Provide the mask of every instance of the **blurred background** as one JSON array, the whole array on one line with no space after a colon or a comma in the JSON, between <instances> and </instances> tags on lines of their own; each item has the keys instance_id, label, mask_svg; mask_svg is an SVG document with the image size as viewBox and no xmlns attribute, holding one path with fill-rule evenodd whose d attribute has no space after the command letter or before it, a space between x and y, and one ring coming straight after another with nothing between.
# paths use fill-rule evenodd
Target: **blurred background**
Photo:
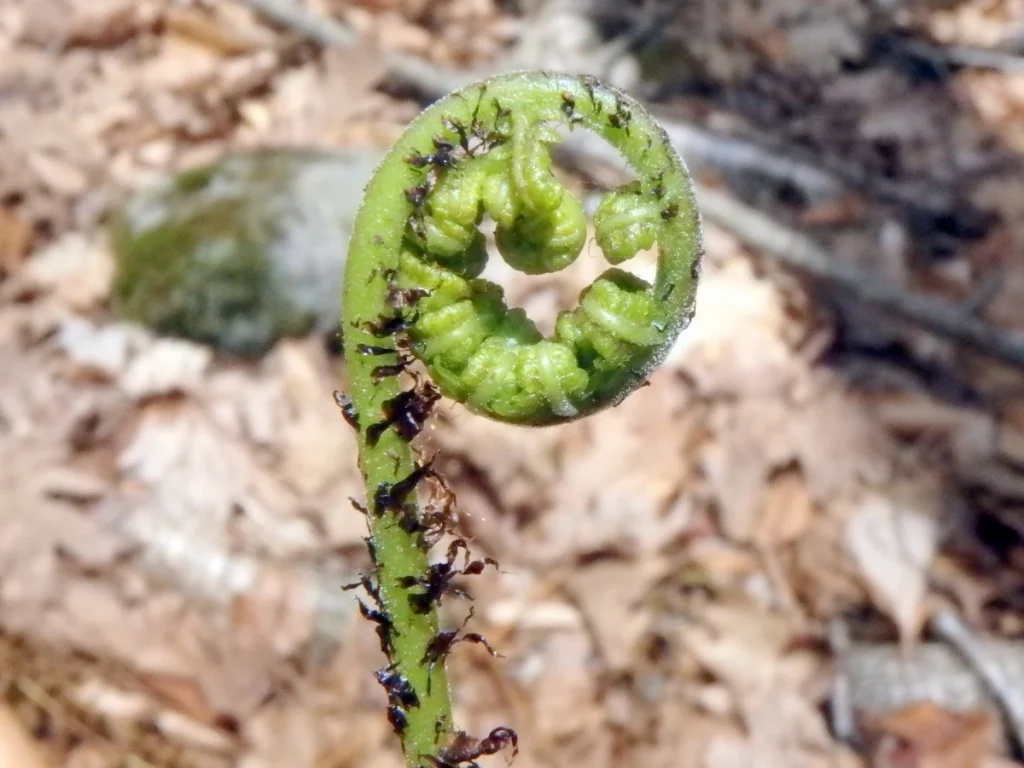
<instances>
[{"instance_id":1,"label":"blurred background","mask_svg":"<svg viewBox=\"0 0 1024 768\"><path fill-rule=\"evenodd\" d=\"M267 768L398 768L403 765L372 670L383 663L374 634L341 587L367 566L354 442L330 395L345 379L335 335L345 244L363 183L407 122L441 93L492 73L526 68L595 74L637 96L658 115L699 181L707 247L696 320L649 385L617 408L568 427L532 430L495 425L446 403L422 441L457 491L463 532L502 568L474 580L474 625L503 656L463 643L450 658L458 724L477 733L505 723L520 732L519 768L857 768L996 768L1016 763L1024 743L1024 4L1018 0L350 0L0 0L0 764L21 768L179 766ZM511 300L547 324L601 268L598 253L560 275L529 279L497 270ZM575 133L561 145L559 176L583 198L620 181L624 163ZM469 605L450 599L444 620L457 627Z\"/></svg>"}]
</instances>

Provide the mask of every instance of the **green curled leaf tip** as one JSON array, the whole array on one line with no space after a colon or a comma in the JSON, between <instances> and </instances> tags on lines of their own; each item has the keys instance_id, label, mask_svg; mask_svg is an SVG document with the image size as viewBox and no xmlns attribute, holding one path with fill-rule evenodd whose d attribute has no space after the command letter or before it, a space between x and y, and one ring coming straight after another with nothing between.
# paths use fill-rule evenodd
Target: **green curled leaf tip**
<instances>
[{"instance_id":1,"label":"green curled leaf tip","mask_svg":"<svg viewBox=\"0 0 1024 768\"><path fill-rule=\"evenodd\" d=\"M517 72L472 85L435 104L413 122L377 172L389 185L370 184L368 200L387 194L391 216L361 215L356 230L379 235L387 245L372 251L395 271L390 273L402 289L429 292L429 298L409 307L411 347L444 393L474 411L502 421L530 425L558 424L616 404L645 381L691 318L702 244L691 178L663 131L641 105L625 94L588 77ZM622 264L643 250L658 247L657 273L653 286L609 270L582 294L580 306L560 318L553 335L545 339L527 320L506 305L501 291L477 279L487 258L484 240L478 228L485 214L495 222L497 251L514 268L532 275L557 271L576 261L588 238L584 207L553 175L550 147L559 138L552 127L560 124L593 131L618 148L636 174L636 180L604 194L594 218L595 240L611 264Z\"/></svg>"},{"instance_id":2,"label":"green curled leaf tip","mask_svg":"<svg viewBox=\"0 0 1024 768\"><path fill-rule=\"evenodd\" d=\"M439 570L428 562L429 532L451 532L444 514L429 516L413 501L413 490L431 468L418 460L410 446L443 392L476 412L504 422L527 425L561 424L616 404L645 382L691 319L701 254L701 228L689 174L667 138L641 104L590 77L520 72L493 78L444 97L413 121L371 178L353 228L345 275L343 329L349 388L341 403L346 420L357 430L375 580L364 615L375 622L388 663L379 679L390 681L389 714L411 767L449 764L445 746L454 732L443 659L455 636L441 632L429 586ZM496 249L508 264L531 275L558 271L576 260L590 236L582 205L553 173L550 152L560 126L593 131L620 151L637 179L605 194L596 209L593 235L611 266L580 294L579 305L558 315L552 335L545 337L522 309L508 307L502 288L480 278L489 255L480 227L485 216L494 221ZM658 267L652 285L618 266L656 246ZM400 377L414 354L431 376L403 390Z\"/></svg>"}]
</instances>

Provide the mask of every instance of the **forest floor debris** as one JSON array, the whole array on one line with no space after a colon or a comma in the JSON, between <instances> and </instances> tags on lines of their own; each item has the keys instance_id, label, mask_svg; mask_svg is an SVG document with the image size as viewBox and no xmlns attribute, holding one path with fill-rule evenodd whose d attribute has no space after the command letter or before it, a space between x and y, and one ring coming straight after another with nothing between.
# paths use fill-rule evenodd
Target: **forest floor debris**
<instances>
[{"instance_id":1,"label":"forest floor debris","mask_svg":"<svg viewBox=\"0 0 1024 768\"><path fill-rule=\"evenodd\" d=\"M0 727L33 737L41 766L398 767L401 763L371 671L380 661L376 640L342 587L364 567L363 521L347 500L361 493L352 437L331 399L342 367L320 338L282 341L262 360L241 362L119 322L110 313L112 251L102 228L111 204L164 174L253 146L386 147L420 106L405 93L380 89L385 67L366 53L318 51L241 3L96 0L0 1L0 197L0 683ZM1020 375L831 298L824 313L804 285L711 225L697 319L651 384L611 411L557 429L523 430L487 422L447 403L423 440L458 493L462 527L478 551L501 562L475 585L476 624L504 658L460 646L452 661L458 721L473 732L510 722L522 736L517 766L713 768L915 765L942 768L1006 765L1005 746L991 714L954 712L905 700L866 714L853 745L835 739L828 715L834 670L870 644L897 667L935 612L953 607L974 631L1024 659L1021 557L1024 553L1024 396ZM980 163L979 137L1018 150L1017 74L968 69L941 82L915 81L879 64L844 72L841 57L866 56L870 20L857 0L837 0L806 18L780 0L759 11L740 2L703 23L714 32L686 50L746 99L734 109L684 93L671 108L741 134L759 114L765 133L804 135L827 172L842 160L898 186L945 159L949 178ZM1023 177L1009 172L989 177L969 193L971 206L995 212L998 222L977 237L940 237L884 196L859 190L841 207L795 206L769 188L759 202L813 232L840 258L958 303L997 267L1001 289L981 310L987 320L1019 334L1024 283ZM321 2L303 5L398 53L449 67L484 68L528 25L491 0ZM941 42L980 47L1021 26L1009 4L966 2L940 11L908 5L916 23ZM581 259L582 267L557 280L510 279L508 296L548 319L592 277L595 259ZM839 618L854 635L848 659L829 649L829 623ZM938 133L924 104L941 97L958 128ZM814 108L798 130L792 118L800 93ZM788 92L778 86L800 74L814 89ZM460 623L467 606L451 600L446 621ZM885 179L886 151L905 163ZM853 142L846 158L829 130ZM848 116L871 102L865 124Z\"/></svg>"}]
</instances>

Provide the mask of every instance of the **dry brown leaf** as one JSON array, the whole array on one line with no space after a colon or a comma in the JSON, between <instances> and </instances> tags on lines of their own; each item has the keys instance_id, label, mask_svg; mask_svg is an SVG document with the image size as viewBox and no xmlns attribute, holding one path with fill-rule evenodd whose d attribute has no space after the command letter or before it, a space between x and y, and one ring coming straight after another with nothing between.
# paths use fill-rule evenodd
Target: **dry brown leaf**
<instances>
[{"instance_id":1,"label":"dry brown leaf","mask_svg":"<svg viewBox=\"0 0 1024 768\"><path fill-rule=\"evenodd\" d=\"M817 369L803 381L794 396L792 422L790 426L794 449L813 499L818 503L825 504L858 492L864 486L888 481L894 475L896 458L894 445L872 414L839 379L823 369Z\"/></svg>"},{"instance_id":2,"label":"dry brown leaf","mask_svg":"<svg viewBox=\"0 0 1024 768\"><path fill-rule=\"evenodd\" d=\"M768 281L755 277L748 262L734 258L718 269L708 268L702 276L698 297L699 312L676 344L666 363L683 371L695 381L699 392L708 395L754 396L780 392L801 372L802 364L798 362L785 341L788 323L781 295Z\"/></svg>"},{"instance_id":3,"label":"dry brown leaf","mask_svg":"<svg viewBox=\"0 0 1024 768\"><path fill-rule=\"evenodd\" d=\"M792 545L787 572L789 582L801 605L808 607L813 616L834 616L856 605L861 605L870 600L859 569L846 548L844 522L833 515L819 516L806 535Z\"/></svg>"},{"instance_id":4,"label":"dry brown leaf","mask_svg":"<svg viewBox=\"0 0 1024 768\"><path fill-rule=\"evenodd\" d=\"M783 657L788 644L795 631L793 622L780 615L771 614L748 605L715 604L704 607L698 623L680 628L680 636L684 646L713 676L729 685L735 695L776 689L782 680L796 686L804 680L801 675L806 673L797 657L796 662L784 661Z\"/></svg>"},{"instance_id":5,"label":"dry brown leaf","mask_svg":"<svg viewBox=\"0 0 1024 768\"><path fill-rule=\"evenodd\" d=\"M204 696L202 689L197 681L177 675L154 672L141 672L139 676L140 682L153 694L165 703L169 704L196 721L209 724L215 724L220 713L211 708Z\"/></svg>"},{"instance_id":6,"label":"dry brown leaf","mask_svg":"<svg viewBox=\"0 0 1024 768\"><path fill-rule=\"evenodd\" d=\"M877 494L870 494L857 503L846 525L845 537L848 550L858 564L865 580L873 593L897 625L902 640L907 643L915 641L925 616L922 611L930 567L938 547L938 526L930 510L923 510L909 503Z\"/></svg>"},{"instance_id":7,"label":"dry brown leaf","mask_svg":"<svg viewBox=\"0 0 1024 768\"><path fill-rule=\"evenodd\" d=\"M1024 147L1024 134L1019 123L1019 115L1024 103L1024 77L1016 73L1008 73L980 69L969 72L959 80L959 90L977 111L984 124L997 135L1010 147L1017 151Z\"/></svg>"},{"instance_id":8,"label":"dry brown leaf","mask_svg":"<svg viewBox=\"0 0 1024 768\"><path fill-rule=\"evenodd\" d=\"M28 4L24 33L26 40L36 41L45 45L57 47L70 43L98 46L112 46L128 38L143 26L153 22L156 12L154 4L146 0L47 0L41 2Z\"/></svg>"},{"instance_id":9,"label":"dry brown leaf","mask_svg":"<svg viewBox=\"0 0 1024 768\"><path fill-rule=\"evenodd\" d=\"M350 131L349 123L359 116L379 118L396 107L373 90L385 72L382 61L372 44L366 42L353 47L325 53L322 65L314 63L295 69L276 78L273 91L265 106L269 123L261 140L287 144L324 143L335 144ZM323 93L331 93L331 99L323 99Z\"/></svg>"},{"instance_id":10,"label":"dry brown leaf","mask_svg":"<svg viewBox=\"0 0 1024 768\"><path fill-rule=\"evenodd\" d=\"M245 732L253 748L244 763L245 768L314 768L321 746L313 715L298 702L285 700L273 702L265 706L247 721Z\"/></svg>"},{"instance_id":11,"label":"dry brown leaf","mask_svg":"<svg viewBox=\"0 0 1024 768\"><path fill-rule=\"evenodd\" d=\"M119 382L122 389L133 398L143 399L164 395L192 392L199 388L205 373L213 359L213 351L208 347L176 339L160 339L153 341L138 351L124 370Z\"/></svg>"},{"instance_id":12,"label":"dry brown leaf","mask_svg":"<svg viewBox=\"0 0 1024 768\"><path fill-rule=\"evenodd\" d=\"M514 627L521 630L539 630L543 631L574 630L582 627L582 619L578 610L571 605L559 602L531 600L527 598L516 598L490 602L486 615L487 623L500 628Z\"/></svg>"},{"instance_id":13,"label":"dry brown leaf","mask_svg":"<svg viewBox=\"0 0 1024 768\"><path fill-rule=\"evenodd\" d=\"M948 5L940 4L934 7L932 12L925 17L930 31L942 42L981 47L996 47L1005 42L1008 33L1012 33L1019 11L1013 4L1001 3L969 2Z\"/></svg>"},{"instance_id":14,"label":"dry brown leaf","mask_svg":"<svg viewBox=\"0 0 1024 768\"><path fill-rule=\"evenodd\" d=\"M794 458L793 448L787 439L794 413L783 401L773 398L751 398L714 410L711 423L716 437L703 448L703 466L718 505L718 520L725 534L737 542L751 542L759 526L759 517L770 476L777 467L787 464Z\"/></svg>"},{"instance_id":15,"label":"dry brown leaf","mask_svg":"<svg viewBox=\"0 0 1024 768\"><path fill-rule=\"evenodd\" d=\"M365 494L365 488L355 476L344 476L318 497L318 522L324 536L321 544L341 549L362 549L367 535L367 523L364 515L352 506L351 499L360 497Z\"/></svg>"},{"instance_id":16,"label":"dry brown leaf","mask_svg":"<svg viewBox=\"0 0 1024 768\"><path fill-rule=\"evenodd\" d=\"M392 744L392 733L390 727L378 712L342 710L318 719L324 733L323 764L343 767L368 765L376 757L382 768L386 765L391 768L387 761L378 759L389 755L390 751L383 748L387 744ZM250 721L252 730L258 734L254 739L258 744L265 743L269 746L272 726L281 715L271 707L265 707ZM247 759L245 767L265 765L268 756L257 746L252 757ZM264 735L259 731L268 731ZM394 768L400 768L396 762Z\"/></svg>"},{"instance_id":17,"label":"dry brown leaf","mask_svg":"<svg viewBox=\"0 0 1024 768\"><path fill-rule=\"evenodd\" d=\"M726 539L712 535L700 537L687 546L687 557L713 585L723 587L735 584L760 570L759 560L749 548L740 546Z\"/></svg>"},{"instance_id":18,"label":"dry brown leaf","mask_svg":"<svg viewBox=\"0 0 1024 768\"><path fill-rule=\"evenodd\" d=\"M16 273L20 268L26 256L33 237L32 227L21 217L15 212L5 207L0 207L0 277Z\"/></svg>"},{"instance_id":19,"label":"dry brown leaf","mask_svg":"<svg viewBox=\"0 0 1024 768\"><path fill-rule=\"evenodd\" d=\"M401 51L405 53L426 57L433 53L432 48L435 44L435 40L426 29L406 21L401 15L391 12L385 12L373 26L372 31L378 44L385 49Z\"/></svg>"},{"instance_id":20,"label":"dry brown leaf","mask_svg":"<svg viewBox=\"0 0 1024 768\"><path fill-rule=\"evenodd\" d=\"M782 472L767 489L763 509L758 516L759 520L753 535L753 542L758 546L764 548L773 548L791 543L803 537L813 522L815 508L806 484L800 473L791 470Z\"/></svg>"},{"instance_id":21,"label":"dry brown leaf","mask_svg":"<svg viewBox=\"0 0 1024 768\"><path fill-rule=\"evenodd\" d=\"M97 713L117 724L124 724L139 721L151 714L156 706L150 696L136 690L128 691L103 679L100 675L89 677L74 688L69 697L89 711Z\"/></svg>"},{"instance_id":22,"label":"dry brown leaf","mask_svg":"<svg viewBox=\"0 0 1024 768\"><path fill-rule=\"evenodd\" d=\"M807 653L788 650L796 627L782 617L740 606L709 605L701 615L699 624L682 627L680 635L685 649L694 655L702 667L728 686L734 706L747 730L747 738L723 736L709 743L703 764L709 766L755 765L769 768L799 765L828 765L833 747L823 719L804 691L817 670L817 661Z\"/></svg>"},{"instance_id":23,"label":"dry brown leaf","mask_svg":"<svg viewBox=\"0 0 1024 768\"><path fill-rule=\"evenodd\" d=\"M354 434L341 419L337 406L329 396L334 384L326 374L323 356L315 354L310 344L286 341L279 345L276 355L286 406L290 412L282 428L280 439L280 470L284 480L301 494L308 496L323 492L346 471L341 468L355 465L356 445Z\"/></svg>"},{"instance_id":24,"label":"dry brown leaf","mask_svg":"<svg viewBox=\"0 0 1024 768\"><path fill-rule=\"evenodd\" d=\"M984 487L1007 498L1024 497L1024 478L1019 470L1024 464L1024 433L1014 425L1013 411L997 414L935 402L925 396L918 395L888 396L880 401L879 416L891 429L909 437L929 436L932 440L940 435L948 446L959 480Z\"/></svg>"},{"instance_id":25,"label":"dry brown leaf","mask_svg":"<svg viewBox=\"0 0 1024 768\"><path fill-rule=\"evenodd\" d=\"M704 467L718 506L719 520L725 532L739 542L751 541L757 531L770 476L796 461L813 500L823 505L856 493L866 484L886 481L893 472L894 448L876 422L828 372L807 370L801 377L797 391L790 397L748 397L736 403L723 404L714 410L710 424L716 438L705 445L703 453Z\"/></svg>"},{"instance_id":26,"label":"dry brown leaf","mask_svg":"<svg viewBox=\"0 0 1024 768\"><path fill-rule=\"evenodd\" d=\"M21 18L21 36L23 41L33 43L62 45L66 40L69 33L69 16L67 4L64 0L41 0L26 7Z\"/></svg>"},{"instance_id":27,"label":"dry brown leaf","mask_svg":"<svg viewBox=\"0 0 1024 768\"><path fill-rule=\"evenodd\" d=\"M707 715L689 705L681 696L670 696L657 708L655 725L648 737L642 740L634 753L636 764L656 768L703 768L706 764L706 757L709 745L718 738L743 738L739 728L734 722ZM685 722L685 729L679 726Z\"/></svg>"},{"instance_id":28,"label":"dry brown leaf","mask_svg":"<svg viewBox=\"0 0 1024 768\"><path fill-rule=\"evenodd\" d=\"M256 376L250 371L234 367L210 371L200 394L211 419L228 434L246 440L259 447L277 451L282 422L286 417L287 409L280 378L276 376Z\"/></svg>"},{"instance_id":29,"label":"dry brown leaf","mask_svg":"<svg viewBox=\"0 0 1024 768\"><path fill-rule=\"evenodd\" d=\"M346 583L347 574L337 573L334 580L326 578L318 584L311 570L276 566L269 562L262 568L258 579L247 593L234 596L230 607L233 625L243 632L251 632L269 645L277 656L284 658L294 655L313 635L318 609L324 608L337 584ZM349 595L337 595L333 609L337 615L328 617L342 624L355 610Z\"/></svg>"},{"instance_id":30,"label":"dry brown leaf","mask_svg":"<svg viewBox=\"0 0 1024 768\"><path fill-rule=\"evenodd\" d=\"M226 753L233 751L233 740L223 732L213 727L200 723L181 713L171 710L165 710L157 713L153 719L153 725L173 743Z\"/></svg>"},{"instance_id":31,"label":"dry brown leaf","mask_svg":"<svg viewBox=\"0 0 1024 768\"><path fill-rule=\"evenodd\" d=\"M12 768L50 768L54 765L45 755L38 742L30 737L24 726L7 705L0 705L0 765Z\"/></svg>"},{"instance_id":32,"label":"dry brown leaf","mask_svg":"<svg viewBox=\"0 0 1024 768\"><path fill-rule=\"evenodd\" d=\"M138 85L150 89L153 95L162 100L167 98L172 92L182 94L195 93L215 80L216 70L220 63L220 57L204 47L175 36L163 36L158 41L158 47L153 56L146 59L143 66L138 73ZM157 103L151 102L151 106L160 109Z\"/></svg>"},{"instance_id":33,"label":"dry brown leaf","mask_svg":"<svg viewBox=\"0 0 1024 768\"><path fill-rule=\"evenodd\" d=\"M224 24L216 15L208 14L194 8L175 6L168 9L164 19L168 31L203 46L212 52L224 56L231 56L248 52L259 44L252 36L242 33L237 29Z\"/></svg>"},{"instance_id":34,"label":"dry brown leaf","mask_svg":"<svg viewBox=\"0 0 1024 768\"><path fill-rule=\"evenodd\" d=\"M206 698L215 710L242 721L266 701L282 675L281 660L272 647L271 626L268 615L261 615L247 607L251 604L244 596L232 600L232 610L228 616L220 617L224 624L220 634L206 643L202 661L200 681Z\"/></svg>"},{"instance_id":35,"label":"dry brown leaf","mask_svg":"<svg viewBox=\"0 0 1024 768\"><path fill-rule=\"evenodd\" d=\"M87 189L89 182L87 175L80 169L59 156L44 152L34 152L27 157L27 162L29 166L37 175L44 185L57 194L70 198L80 195Z\"/></svg>"},{"instance_id":36,"label":"dry brown leaf","mask_svg":"<svg viewBox=\"0 0 1024 768\"><path fill-rule=\"evenodd\" d=\"M134 351L148 342L148 336L141 329L124 324L97 325L79 316L70 316L61 323L56 340L58 345L73 363L80 368L82 373L97 375L115 381L123 374Z\"/></svg>"},{"instance_id":37,"label":"dry brown leaf","mask_svg":"<svg viewBox=\"0 0 1024 768\"><path fill-rule=\"evenodd\" d=\"M111 758L110 750L95 744L83 744L76 747L67 755L63 764L63 768L106 768Z\"/></svg>"},{"instance_id":38,"label":"dry brown leaf","mask_svg":"<svg viewBox=\"0 0 1024 768\"><path fill-rule=\"evenodd\" d=\"M65 644L78 646L105 658L131 658L132 653L137 650L141 639L140 628L130 620L131 609L118 595L112 585L101 580L74 578L65 580L61 588L61 609L58 615L48 617L49 623L56 629L60 641Z\"/></svg>"},{"instance_id":39,"label":"dry brown leaf","mask_svg":"<svg viewBox=\"0 0 1024 768\"><path fill-rule=\"evenodd\" d=\"M134 436L120 454L118 464L124 475L150 486L157 504L165 507L168 521L185 523L190 520L202 526L196 530L204 541L223 540L225 525L250 478L252 469L243 446L226 441L214 430L201 412L192 405L156 403L143 409Z\"/></svg>"},{"instance_id":40,"label":"dry brown leaf","mask_svg":"<svg viewBox=\"0 0 1024 768\"><path fill-rule=\"evenodd\" d=\"M40 472L39 483L40 490L48 496L52 498L79 503L97 501L111 488L109 482L95 474L82 469L73 468L68 466L62 466L49 468Z\"/></svg>"},{"instance_id":41,"label":"dry brown leaf","mask_svg":"<svg viewBox=\"0 0 1024 768\"><path fill-rule=\"evenodd\" d=\"M107 617L120 617L119 608L108 600L111 593L93 585L78 583L69 586L58 565L61 552L82 563L104 567L125 551L126 541L70 505L54 501L45 491L46 470L62 466L63 456L56 446L0 438L0 483L4 501L0 508L0 574L0 597L4 627L12 632L29 630L66 634L69 614L53 615L51 607L62 602L70 609L82 607L79 618L86 622L94 621L93 609ZM97 632L108 633L104 639L116 639L115 626L94 627L84 634L89 640L101 641Z\"/></svg>"},{"instance_id":42,"label":"dry brown leaf","mask_svg":"<svg viewBox=\"0 0 1024 768\"><path fill-rule=\"evenodd\" d=\"M111 289L114 272L113 258L105 244L77 233L71 233L64 236L30 258L19 273L18 279L26 288L51 292L65 306L75 311L83 312L93 309L106 301Z\"/></svg>"},{"instance_id":43,"label":"dry brown leaf","mask_svg":"<svg viewBox=\"0 0 1024 768\"><path fill-rule=\"evenodd\" d=\"M530 551L530 559L555 560L608 551L648 558L670 546L689 530L693 522L693 502L683 491L692 478L686 450L699 428L699 411L689 411L686 393L671 376L656 377L641 395L564 431L559 476L553 483L551 508L537 527L540 540Z\"/></svg>"},{"instance_id":44,"label":"dry brown leaf","mask_svg":"<svg viewBox=\"0 0 1024 768\"><path fill-rule=\"evenodd\" d=\"M555 633L547 636L534 657L523 660L527 667L536 670L535 679L529 680L528 687L531 698L535 703L533 710L536 727L536 738L546 740L562 740L577 734L591 732L600 722L603 716L599 708L591 705L597 692L596 679L588 663L590 644L583 631Z\"/></svg>"},{"instance_id":45,"label":"dry brown leaf","mask_svg":"<svg viewBox=\"0 0 1024 768\"><path fill-rule=\"evenodd\" d=\"M143 409L141 419L129 443L118 456L118 465L124 476L143 484L145 497L137 501L123 523L157 561L184 566L178 574L183 583L194 581L189 571L201 563L188 549L190 539L229 556L236 547L281 555L309 551L315 538L310 522L296 514L300 506L298 500L275 475L267 472L250 445L220 430L204 411L189 402L154 403ZM224 578L228 573L213 564L198 569L215 581Z\"/></svg>"},{"instance_id":46,"label":"dry brown leaf","mask_svg":"<svg viewBox=\"0 0 1024 768\"><path fill-rule=\"evenodd\" d=\"M260 563L257 559L231 551L223 541L213 540L220 532L210 533L189 523L168 521L166 509L146 507L140 499L128 499L121 502L122 511L118 521L119 528L140 550L140 566L148 581L171 587L177 592L191 599L223 604L233 595L250 587L259 571Z\"/></svg>"},{"instance_id":47,"label":"dry brown leaf","mask_svg":"<svg viewBox=\"0 0 1024 768\"><path fill-rule=\"evenodd\" d=\"M872 755L871 768L980 768L998 741L998 729L989 712L950 713L928 702L907 707L879 718L869 725L869 731L877 742Z\"/></svg>"},{"instance_id":48,"label":"dry brown leaf","mask_svg":"<svg viewBox=\"0 0 1024 768\"><path fill-rule=\"evenodd\" d=\"M610 671L628 670L636 661L638 644L652 620L651 612L641 602L657 580L663 577L669 569L669 564L665 561L645 556L637 562L600 562L580 570L571 577L567 586L586 619L586 625L592 632L603 663Z\"/></svg>"},{"instance_id":49,"label":"dry brown leaf","mask_svg":"<svg viewBox=\"0 0 1024 768\"><path fill-rule=\"evenodd\" d=\"M269 695L282 680L282 660L275 657L267 639L251 626L233 622L230 615L204 607L184 608L179 600L175 613L166 612L153 618L157 621L145 643L136 649L134 656L126 656L135 667L154 676L166 686L165 694L179 696L178 707L184 707L189 717L205 724L243 722Z\"/></svg>"},{"instance_id":50,"label":"dry brown leaf","mask_svg":"<svg viewBox=\"0 0 1024 768\"><path fill-rule=\"evenodd\" d=\"M862 763L852 751L841 748L835 748L828 750L809 748L793 745L780 748L733 735L718 735L711 740L700 764L701 768L860 768Z\"/></svg>"}]
</instances>

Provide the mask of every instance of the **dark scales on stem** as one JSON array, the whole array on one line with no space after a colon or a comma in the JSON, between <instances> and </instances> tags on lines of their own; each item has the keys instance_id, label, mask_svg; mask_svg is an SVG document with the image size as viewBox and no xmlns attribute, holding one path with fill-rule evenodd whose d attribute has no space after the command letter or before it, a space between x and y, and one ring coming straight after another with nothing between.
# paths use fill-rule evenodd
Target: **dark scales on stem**
<instances>
[{"instance_id":1,"label":"dark scales on stem","mask_svg":"<svg viewBox=\"0 0 1024 768\"><path fill-rule=\"evenodd\" d=\"M412 356L400 354L396 363L392 364L382 365L374 367L371 372L371 379L374 383L378 383L385 378L397 376L404 372L416 360Z\"/></svg>"},{"instance_id":2,"label":"dark scales on stem","mask_svg":"<svg viewBox=\"0 0 1024 768\"><path fill-rule=\"evenodd\" d=\"M461 730L454 733L449 744L440 750L437 756L428 756L428 762L435 768L457 768L463 766L480 768L475 761L482 756L493 755L511 745L513 759L518 753L518 734L510 728L502 726L493 729L486 738L478 739Z\"/></svg>"},{"instance_id":3,"label":"dark scales on stem","mask_svg":"<svg viewBox=\"0 0 1024 768\"><path fill-rule=\"evenodd\" d=\"M389 510L398 511L402 509L409 496L424 478L437 475L432 468L433 460L420 464L406 477L392 484L380 483L375 491L374 500L374 511L378 516Z\"/></svg>"},{"instance_id":4,"label":"dark scales on stem","mask_svg":"<svg viewBox=\"0 0 1024 768\"><path fill-rule=\"evenodd\" d=\"M362 587L380 609L381 601L379 591L369 575L363 573L358 581L343 585L342 588L343 591L350 591L357 588Z\"/></svg>"},{"instance_id":5,"label":"dark scales on stem","mask_svg":"<svg viewBox=\"0 0 1024 768\"><path fill-rule=\"evenodd\" d=\"M497 568L499 563L491 557L471 561L467 542L463 539L455 539L448 548L446 560L430 565L427 574L422 577L404 577L398 580L399 585L405 588L421 587L423 591L409 595L410 604L414 612L422 614L428 613L435 605L439 604L444 596L448 594L470 599L470 594L463 589L450 583L455 577L478 575L489 565ZM465 553L465 558L462 569L455 567L455 562L461 549Z\"/></svg>"},{"instance_id":6,"label":"dark scales on stem","mask_svg":"<svg viewBox=\"0 0 1024 768\"><path fill-rule=\"evenodd\" d=\"M359 354L367 356L377 356L398 354L399 350L394 347L388 347L363 344L358 344L356 348Z\"/></svg>"},{"instance_id":7,"label":"dark scales on stem","mask_svg":"<svg viewBox=\"0 0 1024 768\"><path fill-rule=\"evenodd\" d=\"M458 522L458 512L455 493L443 476L430 468L432 460L426 465L418 468L403 481L399 481L399 485L379 484L375 498L375 507L381 515L388 508L396 514L400 528L408 534L419 534L418 545L426 551L447 534L455 534ZM424 480L431 480L431 491L426 497L421 508L415 503L406 501L411 489L410 483L414 479L418 483Z\"/></svg>"},{"instance_id":8,"label":"dark scales on stem","mask_svg":"<svg viewBox=\"0 0 1024 768\"><path fill-rule=\"evenodd\" d=\"M428 380L416 384L412 389L403 391L396 396L384 402L382 408L384 421L369 426L366 430L367 441L371 446L376 444L385 430L392 426L403 441L410 442L421 432L434 406L442 398L439 390Z\"/></svg>"},{"instance_id":9,"label":"dark scales on stem","mask_svg":"<svg viewBox=\"0 0 1024 768\"><path fill-rule=\"evenodd\" d=\"M475 610L471 608L460 629L438 632L427 645L422 662L427 664L431 671L436 664L444 661L455 645L461 642L469 642L483 646L492 657L500 656L480 633L462 633L465 627L474 615Z\"/></svg>"},{"instance_id":10,"label":"dark scales on stem","mask_svg":"<svg viewBox=\"0 0 1024 768\"><path fill-rule=\"evenodd\" d=\"M358 415L350 399L343 393L339 390L334 390L333 395L335 402L340 409L345 420L354 430L359 431L360 425Z\"/></svg>"},{"instance_id":11,"label":"dark scales on stem","mask_svg":"<svg viewBox=\"0 0 1024 768\"><path fill-rule=\"evenodd\" d=\"M409 308L413 306L421 299L431 295L430 291L424 288L402 289L393 285L388 287L387 300L392 308L399 310Z\"/></svg>"},{"instance_id":12,"label":"dark scales on stem","mask_svg":"<svg viewBox=\"0 0 1024 768\"><path fill-rule=\"evenodd\" d=\"M435 473L431 476L434 481L434 487L433 492L424 504L421 517L421 532L420 543L425 548L430 548L446 534L454 532L458 524L458 511L454 491L442 475Z\"/></svg>"},{"instance_id":13,"label":"dark scales on stem","mask_svg":"<svg viewBox=\"0 0 1024 768\"><path fill-rule=\"evenodd\" d=\"M453 168L464 155L460 155L459 150L463 150L461 143L457 144L436 135L431 138L435 152L425 155L418 152L414 152L404 158L406 163L415 168L424 168L430 166L434 166L442 168Z\"/></svg>"},{"instance_id":14,"label":"dark scales on stem","mask_svg":"<svg viewBox=\"0 0 1024 768\"><path fill-rule=\"evenodd\" d=\"M388 719L396 735L402 736L408 724L406 713L398 705L392 705L388 707L387 714Z\"/></svg>"},{"instance_id":15,"label":"dark scales on stem","mask_svg":"<svg viewBox=\"0 0 1024 768\"><path fill-rule=\"evenodd\" d=\"M391 620L383 611L369 608L360 599L357 603L361 614L364 618L373 622L376 624L376 631L379 639L382 652L390 658L391 654L393 636L398 634Z\"/></svg>"},{"instance_id":16,"label":"dark scales on stem","mask_svg":"<svg viewBox=\"0 0 1024 768\"><path fill-rule=\"evenodd\" d=\"M384 689L387 695L390 706L402 707L407 710L420 706L419 699L410 682L391 666L375 670L374 675L378 682Z\"/></svg>"},{"instance_id":17,"label":"dark scales on stem","mask_svg":"<svg viewBox=\"0 0 1024 768\"><path fill-rule=\"evenodd\" d=\"M632 112L620 100L616 104L616 111L608 116L608 122L612 127L623 130L628 136L629 128L632 118Z\"/></svg>"},{"instance_id":18,"label":"dark scales on stem","mask_svg":"<svg viewBox=\"0 0 1024 768\"><path fill-rule=\"evenodd\" d=\"M367 321L355 326L377 338L384 338L396 335L408 329L411 324L415 322L415 318L407 318L402 315L396 315L390 317L382 316L373 321Z\"/></svg>"}]
</instances>

